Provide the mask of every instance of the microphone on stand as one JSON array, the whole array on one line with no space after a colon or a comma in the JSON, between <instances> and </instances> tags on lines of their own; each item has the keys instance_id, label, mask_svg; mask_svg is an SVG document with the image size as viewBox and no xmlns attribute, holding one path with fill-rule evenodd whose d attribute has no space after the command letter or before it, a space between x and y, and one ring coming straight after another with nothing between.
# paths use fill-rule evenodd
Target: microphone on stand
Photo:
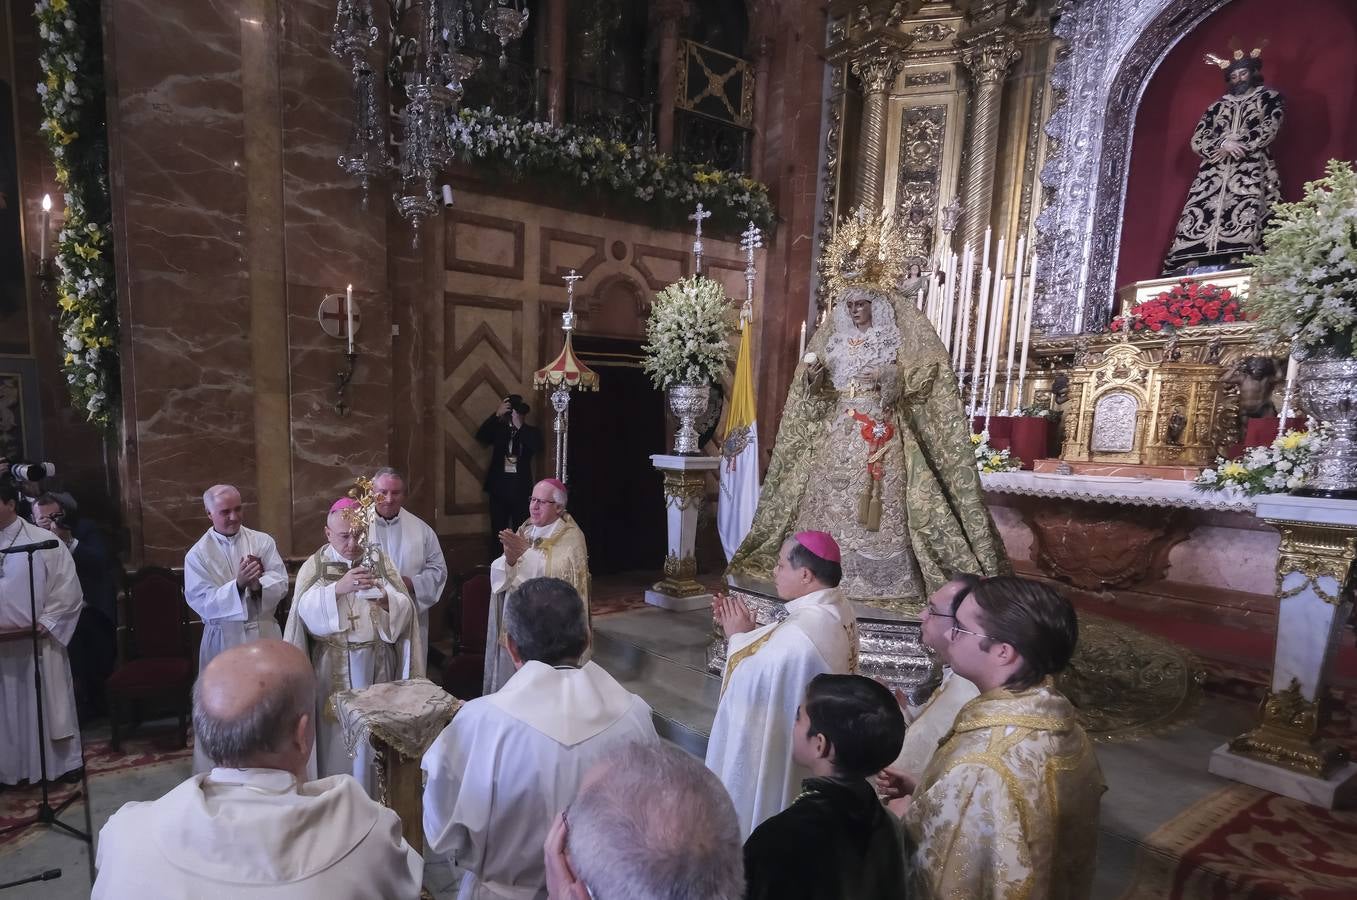
<instances>
[{"instance_id":1,"label":"microphone on stand","mask_svg":"<svg viewBox=\"0 0 1357 900\"><path fill-rule=\"evenodd\" d=\"M29 552L41 550L55 549L58 545L58 539L52 539L20 545L15 545L5 548L0 548L0 554L5 554Z\"/></svg>"}]
</instances>

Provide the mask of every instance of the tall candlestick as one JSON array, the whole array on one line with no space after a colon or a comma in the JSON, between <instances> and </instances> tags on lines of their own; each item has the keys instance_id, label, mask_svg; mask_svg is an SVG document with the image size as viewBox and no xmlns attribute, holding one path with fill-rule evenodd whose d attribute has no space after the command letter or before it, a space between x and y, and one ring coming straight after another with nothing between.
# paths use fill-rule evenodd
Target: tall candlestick
<instances>
[{"instance_id":1,"label":"tall candlestick","mask_svg":"<svg viewBox=\"0 0 1357 900\"><path fill-rule=\"evenodd\" d=\"M970 290L973 271L973 251L968 243L963 250L961 265L961 279L958 288L962 308L961 319L960 352L956 371L959 382L963 380L966 369L972 306L972 296Z\"/></svg>"},{"instance_id":2,"label":"tall candlestick","mask_svg":"<svg viewBox=\"0 0 1357 900\"><path fill-rule=\"evenodd\" d=\"M354 351L354 331L353 308L353 291L352 284L348 284L346 290L346 322L347 344L347 352L351 355Z\"/></svg>"},{"instance_id":3,"label":"tall candlestick","mask_svg":"<svg viewBox=\"0 0 1357 900\"><path fill-rule=\"evenodd\" d=\"M1020 315L1022 308L1022 284L1025 242L1025 235L1019 235L1013 275L1013 287L1009 315L1009 336L1006 362L1004 392L1002 403L1004 414L1015 414L1021 398L1010 399L1013 385L1012 380Z\"/></svg>"},{"instance_id":4,"label":"tall candlestick","mask_svg":"<svg viewBox=\"0 0 1357 900\"><path fill-rule=\"evenodd\" d=\"M1002 342L1004 316L1006 311L1003 273L1004 269L1005 238L999 238L991 284L992 295L990 300L992 325L988 336L989 368L985 386L985 413L987 422L990 415L1000 349Z\"/></svg>"},{"instance_id":5,"label":"tall candlestick","mask_svg":"<svg viewBox=\"0 0 1357 900\"><path fill-rule=\"evenodd\" d=\"M955 359L952 323L954 315L953 294L952 287L954 283L952 270L954 265L954 254L949 253L944 256L941 269L943 280L941 288L942 300L942 337L950 359Z\"/></svg>"},{"instance_id":6,"label":"tall candlestick","mask_svg":"<svg viewBox=\"0 0 1357 900\"><path fill-rule=\"evenodd\" d=\"M987 257L982 256L980 260L981 273L978 297L978 309L975 336L975 357L972 382L971 416L975 415L983 395L983 382L986 340L989 332L989 306L990 296L989 285L991 276Z\"/></svg>"},{"instance_id":7,"label":"tall candlestick","mask_svg":"<svg viewBox=\"0 0 1357 900\"><path fill-rule=\"evenodd\" d=\"M798 358L805 356L807 327L807 323L804 318L800 326L799 349Z\"/></svg>"},{"instance_id":8,"label":"tall candlestick","mask_svg":"<svg viewBox=\"0 0 1357 900\"><path fill-rule=\"evenodd\" d=\"M1023 314L1023 328L1022 347L1020 358L1018 388L1018 403L1021 403L1023 387L1024 387L1031 336L1032 315L1035 297L1036 275L1038 260L1038 256L1035 252L1031 258L1029 271L1025 310Z\"/></svg>"},{"instance_id":9,"label":"tall candlestick","mask_svg":"<svg viewBox=\"0 0 1357 900\"><path fill-rule=\"evenodd\" d=\"M1292 353L1289 358L1282 406L1279 416L1278 435L1285 433L1287 419L1290 417L1294 384L1298 370L1298 358Z\"/></svg>"}]
</instances>

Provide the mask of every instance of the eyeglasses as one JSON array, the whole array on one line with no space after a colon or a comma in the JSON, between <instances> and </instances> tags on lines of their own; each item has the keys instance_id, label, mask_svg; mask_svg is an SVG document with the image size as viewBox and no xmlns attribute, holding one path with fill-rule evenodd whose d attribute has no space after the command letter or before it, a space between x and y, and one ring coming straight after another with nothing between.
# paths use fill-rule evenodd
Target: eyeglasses
<instances>
[{"instance_id":1,"label":"eyeglasses","mask_svg":"<svg viewBox=\"0 0 1357 900\"><path fill-rule=\"evenodd\" d=\"M938 617L955 619L955 615L951 613L946 613L938 610L930 604L926 604L924 611L931 617Z\"/></svg>"},{"instance_id":2,"label":"eyeglasses","mask_svg":"<svg viewBox=\"0 0 1357 900\"><path fill-rule=\"evenodd\" d=\"M556 501L549 499L541 499L533 497L529 499L529 505L539 505L543 504L558 505Z\"/></svg>"},{"instance_id":3,"label":"eyeglasses","mask_svg":"<svg viewBox=\"0 0 1357 900\"><path fill-rule=\"evenodd\" d=\"M970 630L962 627L954 621L950 631L950 636L952 640L956 640L958 634L962 633L972 635L978 638L994 641L1000 640L988 635Z\"/></svg>"}]
</instances>

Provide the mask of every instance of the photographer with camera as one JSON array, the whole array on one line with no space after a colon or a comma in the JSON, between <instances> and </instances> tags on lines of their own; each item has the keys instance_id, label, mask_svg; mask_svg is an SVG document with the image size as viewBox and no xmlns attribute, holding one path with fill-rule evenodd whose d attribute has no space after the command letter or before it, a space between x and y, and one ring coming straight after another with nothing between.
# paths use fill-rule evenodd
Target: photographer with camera
<instances>
[{"instance_id":1,"label":"photographer with camera","mask_svg":"<svg viewBox=\"0 0 1357 900\"><path fill-rule=\"evenodd\" d=\"M116 587L113 570L113 557L99 528L79 516L77 503L68 493L44 492L33 502L34 524L58 537L71 553L86 605L82 610L69 646L69 653L79 715L82 721L103 712L105 697L103 687L116 662Z\"/></svg>"},{"instance_id":2,"label":"photographer with camera","mask_svg":"<svg viewBox=\"0 0 1357 900\"><path fill-rule=\"evenodd\" d=\"M34 462L12 461L0 455L0 483L8 483L14 486L17 492L16 513L29 522L33 521L32 501L43 492L42 480L55 474L55 466L49 462Z\"/></svg>"},{"instance_id":3,"label":"photographer with camera","mask_svg":"<svg viewBox=\"0 0 1357 900\"><path fill-rule=\"evenodd\" d=\"M528 516L528 501L535 483L532 464L535 456L543 450L544 444L541 430L524 422L531 409L519 394L510 394L504 398L495 412L481 425L476 434L477 441L492 448L492 454L485 481L485 490L489 496L493 556L499 556L498 534L505 530L514 531Z\"/></svg>"}]
</instances>

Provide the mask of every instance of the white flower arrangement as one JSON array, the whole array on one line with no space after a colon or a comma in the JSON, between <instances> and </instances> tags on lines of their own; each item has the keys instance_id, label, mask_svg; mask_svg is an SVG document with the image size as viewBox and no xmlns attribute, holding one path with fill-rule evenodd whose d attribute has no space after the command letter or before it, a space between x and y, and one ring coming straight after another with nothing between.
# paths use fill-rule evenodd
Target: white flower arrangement
<instances>
[{"instance_id":1,"label":"white flower arrangement","mask_svg":"<svg viewBox=\"0 0 1357 900\"><path fill-rule=\"evenodd\" d=\"M1248 256L1244 262L1254 267L1253 282L1243 310L1256 319L1261 332L1293 340L1294 349L1331 350L1342 356L1352 356L1357 349L1357 172L1350 163L1330 159L1324 177L1306 184L1304 197L1299 202L1274 204L1262 254Z\"/></svg>"},{"instance_id":2,"label":"white flower arrangement","mask_svg":"<svg viewBox=\"0 0 1357 900\"><path fill-rule=\"evenodd\" d=\"M1250 496L1263 493L1278 493L1295 490L1303 486L1312 472L1312 457L1323 441L1312 418L1304 431L1291 430L1277 437L1270 446L1248 448L1241 459L1231 461L1218 456L1215 468L1206 468L1193 482L1195 488L1202 492L1236 491Z\"/></svg>"},{"instance_id":3,"label":"white flower arrangement","mask_svg":"<svg viewBox=\"0 0 1357 900\"><path fill-rule=\"evenodd\" d=\"M73 405L84 412L88 420L106 428L112 427L119 389L118 324L111 252L111 224L106 157L100 131L104 128L101 55L97 43L101 28L100 9L96 0L39 0L35 8L41 42L39 61L44 78L37 87L44 118L40 128L54 160L56 178L64 193L64 218L54 251L58 319L64 351L63 366Z\"/></svg>"},{"instance_id":4,"label":"white flower arrangement","mask_svg":"<svg viewBox=\"0 0 1357 900\"><path fill-rule=\"evenodd\" d=\"M971 442L976 460L978 470L983 474L999 473L1013 471L1020 469L1022 465L1022 460L1011 455L1009 449L995 450L990 446L990 436L988 430L984 430L978 433L972 433Z\"/></svg>"},{"instance_id":5,"label":"white flower arrangement","mask_svg":"<svg viewBox=\"0 0 1357 900\"><path fill-rule=\"evenodd\" d=\"M657 389L667 390L678 385L708 385L719 381L725 373L730 352L729 336L734 326L732 309L721 284L704 276L695 275L669 285L656 296L647 324L647 342L643 348L645 355L643 366Z\"/></svg>"}]
</instances>

